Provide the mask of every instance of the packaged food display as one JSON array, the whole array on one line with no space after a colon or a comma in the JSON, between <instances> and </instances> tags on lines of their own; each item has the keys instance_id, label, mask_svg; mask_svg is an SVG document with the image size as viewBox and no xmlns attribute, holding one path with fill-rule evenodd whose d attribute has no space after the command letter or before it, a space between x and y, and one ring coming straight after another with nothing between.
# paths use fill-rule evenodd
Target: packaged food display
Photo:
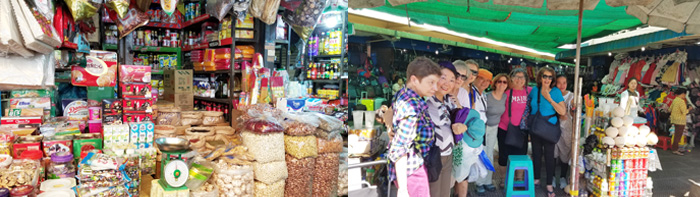
<instances>
[{"instance_id":1,"label":"packaged food display","mask_svg":"<svg viewBox=\"0 0 700 197\"><path fill-rule=\"evenodd\" d=\"M58 152L60 153L55 153L51 155L51 163L47 171L48 173L48 179L72 178L75 177L76 169L75 165L73 165L73 155L67 152Z\"/></svg>"},{"instance_id":2,"label":"packaged food display","mask_svg":"<svg viewBox=\"0 0 700 197\"><path fill-rule=\"evenodd\" d=\"M39 151L41 155L42 154L40 150L41 150L41 141L43 137L44 136L21 136L17 138L13 144L13 153L15 158L19 158L25 151Z\"/></svg>"},{"instance_id":3,"label":"packaged food display","mask_svg":"<svg viewBox=\"0 0 700 197\"><path fill-rule=\"evenodd\" d=\"M125 83L130 83L134 82L141 83L150 83L151 81L151 68L150 66L128 65L121 65L120 73L119 78L120 76L120 82Z\"/></svg>"},{"instance_id":4,"label":"packaged food display","mask_svg":"<svg viewBox=\"0 0 700 197\"><path fill-rule=\"evenodd\" d=\"M280 132L276 133L264 134L257 134L247 131L243 131L241 134L244 146L248 147L250 153L254 156L256 161L261 162L284 161L285 154L284 139L284 135Z\"/></svg>"},{"instance_id":5,"label":"packaged food display","mask_svg":"<svg viewBox=\"0 0 700 197\"><path fill-rule=\"evenodd\" d=\"M25 159L15 159L5 173L0 173L0 188L13 188L24 185L36 185L37 183L40 170L40 164L38 161Z\"/></svg>"},{"instance_id":6,"label":"packaged food display","mask_svg":"<svg viewBox=\"0 0 700 197\"><path fill-rule=\"evenodd\" d=\"M343 152L343 147L344 143L340 133L336 132L335 133L331 133L326 136L328 137L317 137L318 154L329 153L339 153Z\"/></svg>"},{"instance_id":7,"label":"packaged food display","mask_svg":"<svg viewBox=\"0 0 700 197\"><path fill-rule=\"evenodd\" d=\"M314 196L329 196L336 190L339 173L338 169L339 167L339 154L335 153L327 153L325 154L320 154L316 159L314 174L313 193Z\"/></svg>"},{"instance_id":8,"label":"packaged food display","mask_svg":"<svg viewBox=\"0 0 700 197\"><path fill-rule=\"evenodd\" d=\"M124 110L125 113L151 113L153 110L152 105L153 107L153 101L150 99L123 99L122 102L123 102Z\"/></svg>"},{"instance_id":9,"label":"packaged food display","mask_svg":"<svg viewBox=\"0 0 700 197\"><path fill-rule=\"evenodd\" d=\"M230 167L222 168L217 168L215 175L214 175L219 192L221 196L231 197L246 196L253 196L254 192L254 176L252 168L250 166L246 166L230 165Z\"/></svg>"},{"instance_id":10,"label":"packaged food display","mask_svg":"<svg viewBox=\"0 0 700 197\"><path fill-rule=\"evenodd\" d=\"M61 102L63 103L63 108L64 116L68 117L68 120L77 120L84 121L88 119L88 105L87 101L80 99L65 99Z\"/></svg>"},{"instance_id":11,"label":"packaged food display","mask_svg":"<svg viewBox=\"0 0 700 197\"><path fill-rule=\"evenodd\" d=\"M285 180L288 176L288 172L286 164L284 161L275 161L271 162L264 163L258 162L254 162L254 168L255 180L262 182L267 184L267 183L271 184L280 180Z\"/></svg>"},{"instance_id":12,"label":"packaged food display","mask_svg":"<svg viewBox=\"0 0 700 197\"><path fill-rule=\"evenodd\" d=\"M149 21L149 16L145 13L135 8L135 5L130 5L128 12L124 18L118 18L116 12L108 10L111 19L116 20L119 32L119 40L133 31L137 28L146 25Z\"/></svg>"},{"instance_id":13,"label":"packaged food display","mask_svg":"<svg viewBox=\"0 0 700 197\"><path fill-rule=\"evenodd\" d=\"M45 97L49 98L53 95L52 91L48 90L12 90L10 93L10 97L13 98L35 98L40 97L44 98Z\"/></svg>"},{"instance_id":14,"label":"packaged food display","mask_svg":"<svg viewBox=\"0 0 700 197\"><path fill-rule=\"evenodd\" d=\"M181 124L181 116L180 109L178 108L163 108L158 110L158 115L156 120L156 124L159 125L165 125L180 126Z\"/></svg>"},{"instance_id":15,"label":"packaged food display","mask_svg":"<svg viewBox=\"0 0 700 197\"><path fill-rule=\"evenodd\" d=\"M285 145L285 149L287 154L299 159L309 157L314 157L318 156L317 141L316 137L312 135L306 136L284 136Z\"/></svg>"},{"instance_id":16,"label":"packaged food display","mask_svg":"<svg viewBox=\"0 0 700 197\"><path fill-rule=\"evenodd\" d=\"M223 113L224 112L211 111L207 111L202 113L203 115L202 125L216 125L220 123L224 122Z\"/></svg>"},{"instance_id":17,"label":"packaged food display","mask_svg":"<svg viewBox=\"0 0 700 197\"><path fill-rule=\"evenodd\" d=\"M285 135L298 136L311 135L315 133L316 129L317 126L315 126L306 121L302 122L300 121L289 121L285 123Z\"/></svg>"},{"instance_id":18,"label":"packaged food display","mask_svg":"<svg viewBox=\"0 0 700 197\"><path fill-rule=\"evenodd\" d=\"M255 181L255 196L258 197L284 197L285 183L284 179L271 184L267 184L260 182Z\"/></svg>"},{"instance_id":19,"label":"packaged food display","mask_svg":"<svg viewBox=\"0 0 700 197\"><path fill-rule=\"evenodd\" d=\"M71 135L63 135L65 136L60 136L46 137L43 141L43 147L44 155L48 157L49 157L54 154L60 152L65 152L70 153L72 152L73 142L73 136Z\"/></svg>"},{"instance_id":20,"label":"packaged food display","mask_svg":"<svg viewBox=\"0 0 700 197\"><path fill-rule=\"evenodd\" d=\"M309 176L309 172L313 172L315 168L315 158L308 158L298 159L290 155L286 155L286 163L289 175L286 181L284 195L287 196L311 196L313 191L313 176Z\"/></svg>"},{"instance_id":21,"label":"packaged food display","mask_svg":"<svg viewBox=\"0 0 700 197\"><path fill-rule=\"evenodd\" d=\"M131 113L127 114L124 114L123 117L123 122L127 123L140 122L148 121L152 121L152 115L149 113Z\"/></svg>"},{"instance_id":22,"label":"packaged food display","mask_svg":"<svg viewBox=\"0 0 700 197\"><path fill-rule=\"evenodd\" d=\"M24 109L39 108L47 110L51 110L51 98L11 98L9 102L9 108L12 109Z\"/></svg>"},{"instance_id":23,"label":"packaged food display","mask_svg":"<svg viewBox=\"0 0 700 197\"><path fill-rule=\"evenodd\" d=\"M128 84L120 83L121 97L124 98L148 99L152 97L151 91L152 87L150 84Z\"/></svg>"}]
</instances>

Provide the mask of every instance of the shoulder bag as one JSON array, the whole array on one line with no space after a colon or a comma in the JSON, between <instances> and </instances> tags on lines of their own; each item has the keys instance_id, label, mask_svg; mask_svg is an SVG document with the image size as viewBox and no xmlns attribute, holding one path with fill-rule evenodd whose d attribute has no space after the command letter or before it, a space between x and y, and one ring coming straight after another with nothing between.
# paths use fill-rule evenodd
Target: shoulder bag
<instances>
[{"instance_id":1,"label":"shoulder bag","mask_svg":"<svg viewBox=\"0 0 700 197\"><path fill-rule=\"evenodd\" d=\"M554 144L558 142L561 135L560 121L557 120L556 124L552 124L549 119L557 116L556 111L554 115L547 116L543 116L540 111L541 107L538 107L536 113L529 116L530 120L529 119L530 125L530 132L533 135L538 137L549 143ZM538 106L541 106L540 90L538 87L537 98Z\"/></svg>"},{"instance_id":2,"label":"shoulder bag","mask_svg":"<svg viewBox=\"0 0 700 197\"><path fill-rule=\"evenodd\" d=\"M511 88L510 93L510 95L508 101L509 105L508 114L509 119L508 122L508 126L506 135L505 140L505 144L516 148L521 149L525 147L527 134L520 127L513 125L511 120L512 102L513 92Z\"/></svg>"}]
</instances>

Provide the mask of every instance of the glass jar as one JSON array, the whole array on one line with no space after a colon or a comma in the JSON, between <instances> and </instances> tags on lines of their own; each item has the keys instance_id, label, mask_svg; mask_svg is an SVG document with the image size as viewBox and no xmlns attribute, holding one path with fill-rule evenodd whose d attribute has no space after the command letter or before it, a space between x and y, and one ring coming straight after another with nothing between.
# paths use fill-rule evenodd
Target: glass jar
<instances>
[{"instance_id":1,"label":"glass jar","mask_svg":"<svg viewBox=\"0 0 700 197\"><path fill-rule=\"evenodd\" d=\"M65 152L61 152L55 153L51 156L51 162L48 171L49 172L48 179L72 178L75 177L76 169L73 163L73 155L69 153Z\"/></svg>"}]
</instances>

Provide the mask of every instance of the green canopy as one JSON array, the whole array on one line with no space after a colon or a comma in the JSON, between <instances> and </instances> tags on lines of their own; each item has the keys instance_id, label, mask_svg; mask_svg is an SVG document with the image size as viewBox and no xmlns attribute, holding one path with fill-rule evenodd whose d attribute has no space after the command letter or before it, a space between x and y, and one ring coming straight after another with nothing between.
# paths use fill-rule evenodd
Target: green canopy
<instances>
[{"instance_id":1,"label":"green canopy","mask_svg":"<svg viewBox=\"0 0 700 197\"><path fill-rule=\"evenodd\" d=\"M470 0L429 0L425 2L419 2L396 6L392 6L387 2L385 6L369 9L394 15L406 17L407 13L413 22L445 27L450 30L475 36L484 37L503 42L531 48L542 52L555 53L566 50L557 48L561 45L575 43L577 34L578 10L547 10L546 5L541 8L532 8L516 6L496 5L491 2L481 3ZM611 7L601 0L594 10L584 10L582 38L584 40L605 36L621 30L639 26L642 24L636 17L626 14L625 7Z\"/></svg>"}]
</instances>

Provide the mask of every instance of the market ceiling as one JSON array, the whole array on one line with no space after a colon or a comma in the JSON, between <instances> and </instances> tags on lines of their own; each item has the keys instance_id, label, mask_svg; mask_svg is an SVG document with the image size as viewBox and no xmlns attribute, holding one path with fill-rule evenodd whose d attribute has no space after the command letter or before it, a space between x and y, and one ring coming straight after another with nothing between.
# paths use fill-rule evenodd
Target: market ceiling
<instances>
[{"instance_id":1,"label":"market ceiling","mask_svg":"<svg viewBox=\"0 0 700 197\"><path fill-rule=\"evenodd\" d=\"M421 24L443 27L454 32L467 34L471 36L487 38L493 40L533 49L537 51L552 54L566 50L557 47L567 44L575 43L577 34L578 10L549 10L546 0L540 8L495 4L491 1L483 3L472 0L428 0L426 1L393 6L388 2L383 6L368 9L372 11L380 12L400 17L409 17L412 25ZM626 6L614 7L609 6L606 1L600 0L593 10L584 10L582 40L586 40L605 36L626 29L642 25L639 19L626 13ZM403 31L412 32L412 28L400 27L393 29ZM352 12L357 17L372 17ZM407 25L408 21L392 21ZM427 31L424 29L417 29L414 31Z\"/></svg>"}]
</instances>

